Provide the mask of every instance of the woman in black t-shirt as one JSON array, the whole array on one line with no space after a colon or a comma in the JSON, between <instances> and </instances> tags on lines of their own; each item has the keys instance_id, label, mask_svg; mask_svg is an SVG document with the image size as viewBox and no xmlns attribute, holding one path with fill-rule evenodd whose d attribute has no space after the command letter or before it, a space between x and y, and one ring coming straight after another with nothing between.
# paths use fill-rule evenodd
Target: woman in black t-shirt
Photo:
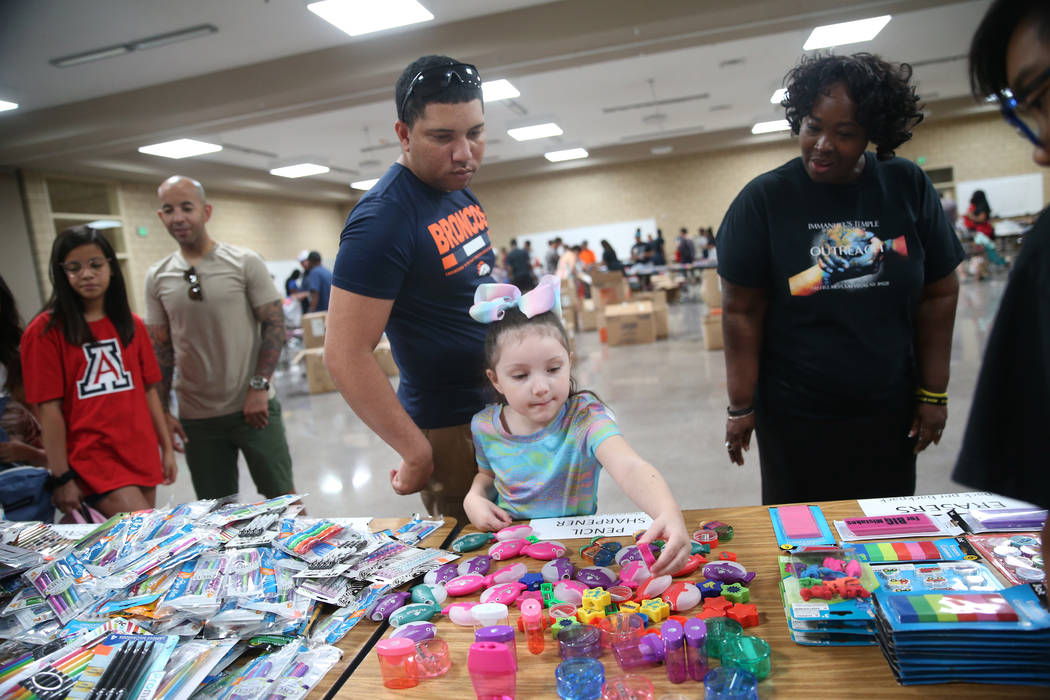
<instances>
[{"instance_id":1,"label":"woman in black t-shirt","mask_svg":"<svg viewBox=\"0 0 1050 700\"><path fill-rule=\"evenodd\" d=\"M724 297L723 322L729 404L725 443L731 461L741 464L754 429L759 445L764 503L910 495L915 489L915 455L940 439L945 423L949 359L958 287L954 271L964 254L923 171L892 154L922 119L907 64L893 65L869 54L809 57L789 73L784 108L793 132L799 136L802 156L756 178L743 189L727 212L716 241Z\"/></svg>"}]
</instances>

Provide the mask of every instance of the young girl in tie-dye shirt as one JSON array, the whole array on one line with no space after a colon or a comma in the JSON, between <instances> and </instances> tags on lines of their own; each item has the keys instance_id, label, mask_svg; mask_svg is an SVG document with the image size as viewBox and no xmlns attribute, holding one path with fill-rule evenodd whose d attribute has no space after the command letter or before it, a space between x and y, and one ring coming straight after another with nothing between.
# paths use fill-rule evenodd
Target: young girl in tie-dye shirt
<instances>
[{"instance_id":1,"label":"young girl in tie-dye shirt","mask_svg":"<svg viewBox=\"0 0 1050 700\"><path fill-rule=\"evenodd\" d=\"M654 519L642 540L666 539L666 545L653 573L672 572L683 566L690 547L680 508L662 475L630 447L605 406L592 391L577 391L571 376L572 357L566 333L554 310L560 311L560 284L556 277L546 276L536 289L522 296L516 287L504 284L480 285L470 314L477 320L490 323L485 344L486 374L501 402L488 406L474 416L471 425L479 471L463 504L473 525L487 531L501 529L517 519L593 514L596 510L599 467L606 470L637 505Z\"/></svg>"}]
</instances>

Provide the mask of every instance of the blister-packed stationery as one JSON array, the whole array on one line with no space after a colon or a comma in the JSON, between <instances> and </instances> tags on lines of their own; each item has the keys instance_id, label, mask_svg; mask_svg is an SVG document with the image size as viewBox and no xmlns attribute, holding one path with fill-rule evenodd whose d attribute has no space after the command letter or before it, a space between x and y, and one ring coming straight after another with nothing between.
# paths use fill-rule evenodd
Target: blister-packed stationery
<instances>
[{"instance_id":1,"label":"blister-packed stationery","mask_svg":"<svg viewBox=\"0 0 1050 700\"><path fill-rule=\"evenodd\" d=\"M991 534L969 535L965 538L983 558L992 564L1009 583L1017 584L1045 581L1045 564L1042 553L1040 532L1018 532L1011 534Z\"/></svg>"},{"instance_id":2,"label":"blister-packed stationery","mask_svg":"<svg viewBox=\"0 0 1050 700\"><path fill-rule=\"evenodd\" d=\"M22 577L44 596L62 625L88 609L98 601L101 595L94 577L83 567L75 553L70 552L62 558L22 573Z\"/></svg>"},{"instance_id":3,"label":"blister-packed stationery","mask_svg":"<svg viewBox=\"0 0 1050 700\"><path fill-rule=\"evenodd\" d=\"M382 584L372 584L358 590L356 596L342 604L341 607L315 625L310 634L310 640L316 643L335 644L347 634L365 615L366 611L370 608L384 595L390 591L390 587Z\"/></svg>"},{"instance_id":4,"label":"blister-packed stationery","mask_svg":"<svg viewBox=\"0 0 1050 700\"><path fill-rule=\"evenodd\" d=\"M339 660L342 656L342 651L334 646L323 645L301 651L293 660L284 677L277 679L268 690L262 700L302 700L309 692Z\"/></svg>"},{"instance_id":5,"label":"blister-packed stationery","mask_svg":"<svg viewBox=\"0 0 1050 700\"><path fill-rule=\"evenodd\" d=\"M954 521L967 532L975 534L1010 531L1017 532L1036 530L1040 530L1047 519L1048 510L1031 507L1029 508L1013 508L992 510L974 509L967 511L950 511L950 515Z\"/></svg>"},{"instance_id":6,"label":"blister-packed stationery","mask_svg":"<svg viewBox=\"0 0 1050 700\"><path fill-rule=\"evenodd\" d=\"M179 567L183 561L194 557L214 547L218 543L214 531L186 524L170 536L154 544L134 550L126 556L115 561L111 568L112 573L106 580L107 585L114 588L128 586L156 572Z\"/></svg>"},{"instance_id":7,"label":"blister-packed stationery","mask_svg":"<svg viewBox=\"0 0 1050 700\"><path fill-rule=\"evenodd\" d=\"M175 572L169 571L162 571L146 578L146 579L123 590L114 592L111 598L96 607L96 615L105 616L119 612L153 618L155 614L155 604L168 592L176 578Z\"/></svg>"},{"instance_id":8,"label":"blister-packed stationery","mask_svg":"<svg viewBox=\"0 0 1050 700\"><path fill-rule=\"evenodd\" d=\"M414 513L409 523L394 530L385 530L384 533L393 538L410 545L415 545L444 525L444 519L428 519L418 513Z\"/></svg>"},{"instance_id":9,"label":"blister-packed stationery","mask_svg":"<svg viewBox=\"0 0 1050 700\"><path fill-rule=\"evenodd\" d=\"M255 547L271 544L277 535L276 526L282 515L278 510L258 515L240 529L235 536L226 543L226 549L245 547Z\"/></svg>"},{"instance_id":10,"label":"blister-packed stationery","mask_svg":"<svg viewBox=\"0 0 1050 700\"><path fill-rule=\"evenodd\" d=\"M278 650L267 654L261 655L251 662L237 679L232 684L229 694L225 696L228 700L254 700L264 697L278 679L283 677L295 658L303 649L299 642L293 642Z\"/></svg>"},{"instance_id":11,"label":"blister-packed stationery","mask_svg":"<svg viewBox=\"0 0 1050 700\"><path fill-rule=\"evenodd\" d=\"M963 561L881 564L872 565L871 568L882 589L891 593L932 593L952 591L966 591L985 592L1001 590L1003 586L987 566L979 562Z\"/></svg>"},{"instance_id":12,"label":"blister-packed stationery","mask_svg":"<svg viewBox=\"0 0 1050 700\"><path fill-rule=\"evenodd\" d=\"M275 546L281 550L296 557L303 558L309 554L315 547L328 541L344 530L343 526L326 520L322 520L311 524L303 523L288 536L277 542Z\"/></svg>"},{"instance_id":13,"label":"blister-packed stationery","mask_svg":"<svg viewBox=\"0 0 1050 700\"><path fill-rule=\"evenodd\" d=\"M224 554L217 552L209 552L184 562L175 576L174 581L156 610L156 616L166 618L176 614L195 619L202 619L217 612L221 600L220 595L223 577L223 569L226 559Z\"/></svg>"},{"instance_id":14,"label":"blister-packed stationery","mask_svg":"<svg viewBox=\"0 0 1050 700\"><path fill-rule=\"evenodd\" d=\"M24 688L37 673L47 674L57 670L67 679L71 673L70 661L76 659L79 674L86 666L85 652L89 652L99 642L112 632L129 633L139 629L134 623L115 617L103 624L96 625L64 641L51 644L30 656L12 661L0 669L0 697L5 697L20 686Z\"/></svg>"},{"instance_id":15,"label":"blister-packed stationery","mask_svg":"<svg viewBox=\"0 0 1050 700\"><path fill-rule=\"evenodd\" d=\"M177 636L159 635L111 634L92 649L92 655L67 696L71 700L82 700L86 698L116 698L143 699L152 697L163 676L165 666L179 640Z\"/></svg>"},{"instance_id":16,"label":"blister-packed stationery","mask_svg":"<svg viewBox=\"0 0 1050 700\"><path fill-rule=\"evenodd\" d=\"M194 639L180 645L175 649L164 670L164 674L157 688L155 696L156 700L186 700L227 654L236 643L235 639L219 640L200 640Z\"/></svg>"},{"instance_id":17,"label":"blister-packed stationery","mask_svg":"<svg viewBox=\"0 0 1050 700\"><path fill-rule=\"evenodd\" d=\"M239 521L249 521L262 514L274 511L280 512L293 503L301 499L306 494L286 494L271 499L253 504L241 504L231 503L217 509L202 519L203 524L220 527Z\"/></svg>"}]
</instances>

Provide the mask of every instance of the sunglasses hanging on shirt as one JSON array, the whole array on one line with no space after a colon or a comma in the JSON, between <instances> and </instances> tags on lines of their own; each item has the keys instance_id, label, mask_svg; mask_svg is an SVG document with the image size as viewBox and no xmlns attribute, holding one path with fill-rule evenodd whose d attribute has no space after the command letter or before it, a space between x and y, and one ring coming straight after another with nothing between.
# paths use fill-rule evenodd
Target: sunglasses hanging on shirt
<instances>
[{"instance_id":1,"label":"sunglasses hanging on shirt","mask_svg":"<svg viewBox=\"0 0 1050 700\"><path fill-rule=\"evenodd\" d=\"M202 288L200 282L200 278L194 267L192 266L184 272L184 278L189 285L188 291L188 295L191 300L199 301L203 299Z\"/></svg>"}]
</instances>

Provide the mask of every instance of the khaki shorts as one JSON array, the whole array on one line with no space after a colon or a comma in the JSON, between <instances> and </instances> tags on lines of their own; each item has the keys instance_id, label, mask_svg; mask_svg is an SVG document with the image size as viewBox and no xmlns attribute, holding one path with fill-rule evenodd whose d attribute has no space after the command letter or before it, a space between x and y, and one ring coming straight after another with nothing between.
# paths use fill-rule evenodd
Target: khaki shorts
<instances>
[{"instance_id":1,"label":"khaki shorts","mask_svg":"<svg viewBox=\"0 0 1050 700\"><path fill-rule=\"evenodd\" d=\"M461 425L422 431L432 447L434 470L430 481L421 493L423 504L429 514L433 516L443 515L457 518L460 523L465 523L467 519L463 506L463 501L477 472L477 466L469 423Z\"/></svg>"}]
</instances>

